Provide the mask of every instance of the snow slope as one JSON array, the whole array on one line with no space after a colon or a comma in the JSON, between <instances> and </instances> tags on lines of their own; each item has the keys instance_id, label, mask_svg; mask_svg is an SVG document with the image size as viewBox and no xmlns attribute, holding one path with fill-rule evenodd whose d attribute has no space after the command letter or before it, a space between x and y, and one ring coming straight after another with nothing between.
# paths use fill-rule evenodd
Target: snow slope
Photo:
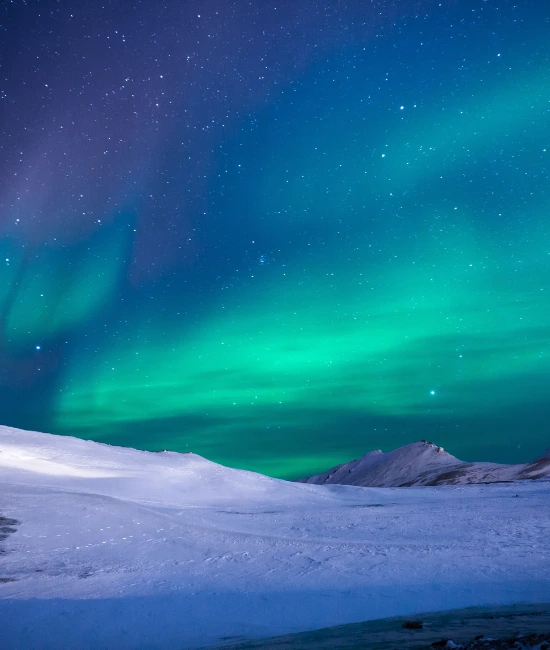
<instances>
[{"instance_id":1,"label":"snow slope","mask_svg":"<svg viewBox=\"0 0 550 650\"><path fill-rule=\"evenodd\" d=\"M550 448L532 462L524 464L506 465L484 462L467 463L453 456L431 442L421 441L407 445L386 453L379 450L368 453L359 459L333 467L326 472L298 480L303 483L320 485L331 484L350 485L368 487L400 487L450 485L460 485L474 483L489 483L550 478Z\"/></svg>"},{"instance_id":2,"label":"snow slope","mask_svg":"<svg viewBox=\"0 0 550 650\"><path fill-rule=\"evenodd\" d=\"M376 618L479 605L547 602L550 598L550 481L477 486L385 489L291 483L217 465L193 454L143 452L74 439L0 427L0 622L0 647L13 649L156 648L192 648L308 630Z\"/></svg>"}]
</instances>

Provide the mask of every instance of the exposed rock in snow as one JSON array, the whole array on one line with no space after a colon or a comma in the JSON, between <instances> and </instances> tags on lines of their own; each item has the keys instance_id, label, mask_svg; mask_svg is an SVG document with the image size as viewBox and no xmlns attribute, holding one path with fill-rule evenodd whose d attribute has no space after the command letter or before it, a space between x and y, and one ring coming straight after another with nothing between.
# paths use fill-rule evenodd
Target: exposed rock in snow
<instances>
[{"instance_id":1,"label":"exposed rock in snow","mask_svg":"<svg viewBox=\"0 0 550 650\"><path fill-rule=\"evenodd\" d=\"M400 617L364 622L268 639L228 646L228 650L331 650L338 648L342 650L355 650L362 647L371 650L386 650L394 648L401 650L435 649L478 650L550 650L550 633L543 632L550 629L550 605L516 605L509 607L469 608L443 612L422 613L419 620L409 621Z\"/></svg>"},{"instance_id":2,"label":"exposed rock in snow","mask_svg":"<svg viewBox=\"0 0 550 650\"><path fill-rule=\"evenodd\" d=\"M524 464L507 465L485 462L468 463L460 460L431 442L421 441L407 445L386 453L377 450L366 454L361 458L331 468L327 472L298 480L298 482L320 485L335 484L369 487L396 487L454 485L474 483L491 483L550 478L550 448L532 462Z\"/></svg>"}]
</instances>

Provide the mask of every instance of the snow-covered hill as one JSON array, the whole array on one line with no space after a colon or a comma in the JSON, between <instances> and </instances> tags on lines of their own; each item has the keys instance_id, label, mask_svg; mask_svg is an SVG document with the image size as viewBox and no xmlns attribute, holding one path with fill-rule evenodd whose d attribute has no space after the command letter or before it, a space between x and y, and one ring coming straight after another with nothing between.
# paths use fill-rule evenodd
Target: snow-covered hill
<instances>
[{"instance_id":1,"label":"snow-covered hill","mask_svg":"<svg viewBox=\"0 0 550 650\"><path fill-rule=\"evenodd\" d=\"M0 427L0 648L20 649L153 648L192 648L308 630L378 618L469 606L547 602L550 598L550 483L542 481L480 486L389 489L291 483L217 465L193 454L143 452L75 439Z\"/></svg>"},{"instance_id":2,"label":"snow-covered hill","mask_svg":"<svg viewBox=\"0 0 550 650\"><path fill-rule=\"evenodd\" d=\"M361 458L336 466L321 474L298 480L297 482L320 485L333 484L373 487L396 487L458 485L477 483L492 483L550 478L550 448L533 461L525 464L503 465L494 463L480 462L467 463L453 456L431 442L421 441L407 445L386 453L379 450L368 453Z\"/></svg>"}]
</instances>

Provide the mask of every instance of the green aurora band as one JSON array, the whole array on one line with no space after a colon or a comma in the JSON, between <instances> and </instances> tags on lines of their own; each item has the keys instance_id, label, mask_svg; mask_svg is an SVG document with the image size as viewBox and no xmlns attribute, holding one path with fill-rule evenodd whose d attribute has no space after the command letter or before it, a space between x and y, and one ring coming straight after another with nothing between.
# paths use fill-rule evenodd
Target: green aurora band
<instances>
[{"instance_id":1,"label":"green aurora band","mask_svg":"<svg viewBox=\"0 0 550 650\"><path fill-rule=\"evenodd\" d=\"M550 368L549 247L550 202L534 198L515 205L512 223L503 216L501 228L486 230L468 203L446 185L441 189L435 184L447 174L476 173L478 161L492 157L494 148L518 149L534 157L547 155L536 136L550 125L548 109L549 73L545 70L521 81L493 89L483 103L468 101L460 111L433 111L395 129L394 137L374 141L372 133L348 117L347 127L354 137L346 138L338 115L325 122L321 146L315 150L319 129L299 122L294 125L298 139L275 132L271 139L282 149L293 146L292 165L277 166L283 156L274 152L252 185L250 198L268 233L273 215L284 213L283 196L295 210L284 217L289 223L316 218L354 234L332 250L313 245L306 255L283 264L255 269L245 289L227 287L217 304L194 327L183 330L164 321L157 312L143 313L141 325L123 332L125 343L102 350L94 364L84 358L69 368L58 397L56 428L68 432L105 431L105 439L121 441L142 422L158 423L157 447L195 451L217 460L281 476L305 474L368 451L363 437L340 446L335 433L343 414L360 414L376 428L392 421L439 419L452 424L511 410L519 404L544 402ZM384 244L370 234L377 218L365 207L380 200L380 193L386 193ZM334 443L315 453L315 435L331 428ZM326 160L346 162L340 176L327 170ZM427 191L432 198L419 208L405 195L422 196ZM360 127L370 145L361 148ZM486 116L487 129L480 132L477 125ZM514 223L529 224L519 232ZM442 430L441 439L449 440L448 431ZM309 438L311 453L303 452ZM381 439L370 431L368 439ZM486 438L499 438L494 430Z\"/></svg>"},{"instance_id":2,"label":"green aurora band","mask_svg":"<svg viewBox=\"0 0 550 650\"><path fill-rule=\"evenodd\" d=\"M0 253L8 262L6 272L8 279L0 293L0 302L6 315L3 325L3 339L7 341L11 349L16 351L39 341L46 341L60 336L93 317L108 303L116 290L120 276L121 262L125 260L127 244L124 233L110 228L109 233L97 235L84 245L80 244L62 252L54 247L33 251L24 256L16 246L5 241L0 249Z\"/></svg>"},{"instance_id":3,"label":"green aurora band","mask_svg":"<svg viewBox=\"0 0 550 650\"><path fill-rule=\"evenodd\" d=\"M184 416L180 444L211 457L229 461L227 440L237 440L233 459L238 458L240 445L261 448L268 429L300 432L313 429L345 412L362 412L376 416L481 415L525 402L526 394L517 388L528 376L529 399L544 398L550 358L550 315L544 281L550 274L550 256L541 242L539 262L519 271L509 260L522 255L519 249L487 264L490 255L462 238L448 242L443 251L424 254L424 263L410 258L390 259L380 263L377 277L363 267L360 254L345 270L329 274L321 270L326 265L311 259L306 284L303 268L288 269L268 279L268 289L228 297L220 311L184 335L166 331L161 322L153 327L147 345L129 331L127 339L136 343L103 352L96 366L82 365L77 372L70 373L58 401L59 424L63 430L106 430L145 421L159 421L159 441L163 441L162 421ZM289 461L287 456L248 463L276 475L289 475ZM333 458L312 456L295 460L290 472L306 472Z\"/></svg>"},{"instance_id":4,"label":"green aurora band","mask_svg":"<svg viewBox=\"0 0 550 650\"><path fill-rule=\"evenodd\" d=\"M320 236L292 259L251 269L246 284L227 285L191 325L178 325L153 307L143 307L139 316L122 323L117 340L72 359L56 389L51 430L139 447L139 428L158 431L154 441L144 438L141 447L195 451L217 461L285 477L304 475L370 450L389 425L406 437L403 422L418 422L418 432L432 420L443 444L456 438L455 426L546 401L550 369L550 200L543 192L519 191L514 204L491 206L503 184L513 184L521 172L538 188L537 169L548 154L539 136L550 131L550 74L546 68L525 77L500 80L498 87L482 88L451 110L436 102L431 108L403 107L414 115L402 123L398 106L393 128L379 134L363 120L368 98L359 98L354 112L343 106L333 112L334 96L325 102L308 86L293 101L317 104L323 123L282 117L278 126L265 114L269 153L258 163L255 143L244 136L226 146L239 150L244 166L254 167L247 181L234 176L265 239L307 225ZM14 350L58 337L107 310L123 275L129 242L127 232L112 230L66 253L44 250L24 258L13 243L4 239L0 253L8 260L1 292L4 338ZM498 181L479 178L497 152L515 161ZM503 214L499 227L486 228L477 207ZM344 430L346 418L360 422L365 435L348 436ZM475 433L451 450L483 448ZM453 183L456 178L476 178L471 191ZM487 431L485 443L499 438L499 431ZM316 452L316 440L323 440L322 451Z\"/></svg>"}]
</instances>

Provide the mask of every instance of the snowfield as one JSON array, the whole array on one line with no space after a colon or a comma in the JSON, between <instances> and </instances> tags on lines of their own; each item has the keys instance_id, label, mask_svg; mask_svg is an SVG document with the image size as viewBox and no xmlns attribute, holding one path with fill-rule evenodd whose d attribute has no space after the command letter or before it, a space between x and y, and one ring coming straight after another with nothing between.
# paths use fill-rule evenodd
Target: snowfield
<instances>
[{"instance_id":1,"label":"snowfield","mask_svg":"<svg viewBox=\"0 0 550 650\"><path fill-rule=\"evenodd\" d=\"M292 483L218 465L193 454L145 452L70 438L0 427L0 647L13 649L148 648L196 648L386 617L474 606L549 602L550 598L550 482L541 480L489 485L395 488L373 488Z\"/></svg>"}]
</instances>

